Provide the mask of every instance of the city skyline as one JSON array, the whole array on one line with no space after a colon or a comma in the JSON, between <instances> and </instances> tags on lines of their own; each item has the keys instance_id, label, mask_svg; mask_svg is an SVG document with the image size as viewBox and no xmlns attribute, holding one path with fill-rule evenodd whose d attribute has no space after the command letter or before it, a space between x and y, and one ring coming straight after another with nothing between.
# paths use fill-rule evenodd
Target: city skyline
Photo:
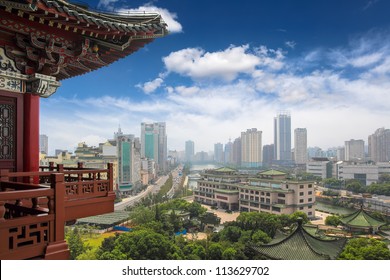
<instances>
[{"instance_id":1,"label":"city skyline","mask_svg":"<svg viewBox=\"0 0 390 280\"><path fill-rule=\"evenodd\" d=\"M390 105L385 102L389 86L390 64L390 23L386 12L390 7L390 3L383 1L301 1L299 5L280 0L264 3L253 1L228 2L222 7L216 3L202 0L183 3L175 1L154 2L132 1L130 8L125 0L87 1L92 8L122 11L129 9L144 11L155 10L162 13L171 34L153 43L130 57L121 60L107 68L68 80L64 80L55 95L41 101L41 125L40 134L47 134L58 149L73 150L81 140L93 146L109 138L119 125L131 133L138 134L140 122L165 122L169 128L168 150L182 150L184 141L191 139L197 143L197 150L211 151L214 144L238 137L241 131L247 128L255 127L262 131L263 144L273 144L273 118L278 111L287 110L293 115L291 128L303 127L308 129L308 146L318 146L324 149L342 145L347 139L366 139L377 129L389 125L385 122L390 119ZM234 13L240 24L230 19ZM202 21L194 15L202 13Z\"/></svg>"}]
</instances>

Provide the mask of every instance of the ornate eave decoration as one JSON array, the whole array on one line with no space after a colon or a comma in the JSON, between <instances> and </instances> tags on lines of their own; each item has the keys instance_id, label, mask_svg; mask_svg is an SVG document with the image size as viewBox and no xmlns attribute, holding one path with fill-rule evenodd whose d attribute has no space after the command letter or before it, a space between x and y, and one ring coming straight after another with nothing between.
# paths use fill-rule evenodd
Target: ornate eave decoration
<instances>
[{"instance_id":1,"label":"ornate eave decoration","mask_svg":"<svg viewBox=\"0 0 390 280\"><path fill-rule=\"evenodd\" d=\"M31 75L27 75L21 74L21 71L17 68L15 63L13 60L6 56L4 49L0 47L0 89L13 92L20 93L27 93L36 94L42 97L48 97L52 95L56 91L60 84L55 77L45 75L36 73Z\"/></svg>"}]
</instances>

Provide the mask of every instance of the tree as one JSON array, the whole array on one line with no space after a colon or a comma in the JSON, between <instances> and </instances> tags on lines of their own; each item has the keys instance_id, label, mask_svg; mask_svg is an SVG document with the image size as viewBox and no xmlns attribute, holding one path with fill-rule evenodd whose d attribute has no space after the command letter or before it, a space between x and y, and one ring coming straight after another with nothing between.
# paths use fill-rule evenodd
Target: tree
<instances>
[{"instance_id":1,"label":"tree","mask_svg":"<svg viewBox=\"0 0 390 280\"><path fill-rule=\"evenodd\" d=\"M155 232L149 229L140 229L132 232L121 234L115 241L115 248L111 251L100 250L100 254L97 259L125 259L148 260L161 260L182 259L182 253L179 247L170 239L166 236Z\"/></svg>"},{"instance_id":2,"label":"tree","mask_svg":"<svg viewBox=\"0 0 390 280\"><path fill-rule=\"evenodd\" d=\"M221 240L225 240L233 243L238 242L238 241L241 236L242 230L240 227L236 226L227 226L220 232L220 236Z\"/></svg>"},{"instance_id":3,"label":"tree","mask_svg":"<svg viewBox=\"0 0 390 280\"><path fill-rule=\"evenodd\" d=\"M387 247L386 243L375 239L369 238L357 238L349 240L342 253L340 254L339 259L346 260L390 260L390 251Z\"/></svg>"},{"instance_id":4,"label":"tree","mask_svg":"<svg viewBox=\"0 0 390 280\"><path fill-rule=\"evenodd\" d=\"M337 226L342 223L341 222L340 217L336 215L329 215L331 216L327 216L325 220L325 225L336 226Z\"/></svg>"},{"instance_id":5,"label":"tree","mask_svg":"<svg viewBox=\"0 0 390 280\"><path fill-rule=\"evenodd\" d=\"M213 260L218 260L222 259L222 255L223 251L222 245L219 243L212 243L208 248L207 254L208 258L208 259Z\"/></svg>"},{"instance_id":6,"label":"tree","mask_svg":"<svg viewBox=\"0 0 390 280\"><path fill-rule=\"evenodd\" d=\"M227 260L235 260L236 258L237 251L234 248L230 247L226 249L225 249L222 254L222 259Z\"/></svg>"},{"instance_id":7,"label":"tree","mask_svg":"<svg viewBox=\"0 0 390 280\"><path fill-rule=\"evenodd\" d=\"M144 206L138 206L131 211L130 216L129 216L132 222L138 225L146 224L155 220L155 212L154 212L150 209Z\"/></svg>"},{"instance_id":8,"label":"tree","mask_svg":"<svg viewBox=\"0 0 390 280\"><path fill-rule=\"evenodd\" d=\"M261 230L257 230L252 236L252 242L256 243L257 244L264 244L268 243L272 240L266 233Z\"/></svg>"},{"instance_id":9,"label":"tree","mask_svg":"<svg viewBox=\"0 0 390 280\"><path fill-rule=\"evenodd\" d=\"M81 235L77 227L73 227L75 228L68 230L65 237L69 247L71 260L74 260L81 254L85 252L87 248L85 246L82 240Z\"/></svg>"}]
</instances>

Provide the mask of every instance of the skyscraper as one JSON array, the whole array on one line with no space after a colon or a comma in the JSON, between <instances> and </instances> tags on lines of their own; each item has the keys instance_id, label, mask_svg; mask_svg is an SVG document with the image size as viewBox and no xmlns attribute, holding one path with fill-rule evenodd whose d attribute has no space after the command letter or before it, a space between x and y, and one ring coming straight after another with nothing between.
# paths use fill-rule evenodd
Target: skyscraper
<instances>
[{"instance_id":1,"label":"skyscraper","mask_svg":"<svg viewBox=\"0 0 390 280\"><path fill-rule=\"evenodd\" d=\"M127 192L131 190L140 183L141 177L140 178L141 166L141 158L140 153L141 147L140 143L139 138L135 138L134 135L130 135L124 134L119 131L116 135L117 146L118 166L118 189L122 192Z\"/></svg>"},{"instance_id":2,"label":"skyscraper","mask_svg":"<svg viewBox=\"0 0 390 280\"><path fill-rule=\"evenodd\" d=\"M262 160L263 165L267 166L271 166L273 162L274 158L274 144L270 144L268 145L264 145L263 148L263 162Z\"/></svg>"},{"instance_id":3,"label":"skyscraper","mask_svg":"<svg viewBox=\"0 0 390 280\"><path fill-rule=\"evenodd\" d=\"M235 139L233 143L233 163L237 166L241 166L241 147L241 138L239 137Z\"/></svg>"},{"instance_id":4,"label":"skyscraper","mask_svg":"<svg viewBox=\"0 0 390 280\"><path fill-rule=\"evenodd\" d=\"M368 150L369 156L372 161L379 162L386 162L390 161L390 129L380 128L376 130L374 134L370 135L368 138Z\"/></svg>"},{"instance_id":5,"label":"skyscraper","mask_svg":"<svg viewBox=\"0 0 390 280\"><path fill-rule=\"evenodd\" d=\"M224 155L224 160L225 164L232 164L233 162L233 144L229 138L229 142L225 144Z\"/></svg>"},{"instance_id":6,"label":"skyscraper","mask_svg":"<svg viewBox=\"0 0 390 280\"><path fill-rule=\"evenodd\" d=\"M39 138L40 152L42 153L46 153L44 154L48 155L48 136L44 134L41 134Z\"/></svg>"},{"instance_id":7,"label":"skyscraper","mask_svg":"<svg viewBox=\"0 0 390 280\"><path fill-rule=\"evenodd\" d=\"M241 132L241 156L242 166L249 168L254 168L262 166L262 131L257 131L257 128L247 129L247 132Z\"/></svg>"},{"instance_id":8,"label":"skyscraper","mask_svg":"<svg viewBox=\"0 0 390 280\"><path fill-rule=\"evenodd\" d=\"M274 154L276 160L287 161L292 161L291 150L291 115L287 112L280 112L274 119L274 147L275 151Z\"/></svg>"},{"instance_id":9,"label":"skyscraper","mask_svg":"<svg viewBox=\"0 0 390 280\"><path fill-rule=\"evenodd\" d=\"M224 158L223 145L222 143L217 143L215 144L214 145L214 160L218 163L222 163L224 162Z\"/></svg>"},{"instance_id":10,"label":"skyscraper","mask_svg":"<svg viewBox=\"0 0 390 280\"><path fill-rule=\"evenodd\" d=\"M364 141L362 140L356 140L352 139L348 141L345 141L345 160L347 161L360 160L364 160L365 158L364 145Z\"/></svg>"},{"instance_id":11,"label":"skyscraper","mask_svg":"<svg viewBox=\"0 0 390 280\"><path fill-rule=\"evenodd\" d=\"M194 147L194 141L189 140L185 142L185 161L188 162L194 161L193 160L195 152Z\"/></svg>"},{"instance_id":12,"label":"skyscraper","mask_svg":"<svg viewBox=\"0 0 390 280\"><path fill-rule=\"evenodd\" d=\"M294 131L294 159L296 164L306 164L307 162L307 132L306 128L296 128Z\"/></svg>"},{"instance_id":13,"label":"skyscraper","mask_svg":"<svg viewBox=\"0 0 390 280\"><path fill-rule=\"evenodd\" d=\"M163 171L167 170L167 143L166 126L165 122L159 122L155 123L141 123L141 157L145 158L154 159L158 166L159 170Z\"/></svg>"}]
</instances>

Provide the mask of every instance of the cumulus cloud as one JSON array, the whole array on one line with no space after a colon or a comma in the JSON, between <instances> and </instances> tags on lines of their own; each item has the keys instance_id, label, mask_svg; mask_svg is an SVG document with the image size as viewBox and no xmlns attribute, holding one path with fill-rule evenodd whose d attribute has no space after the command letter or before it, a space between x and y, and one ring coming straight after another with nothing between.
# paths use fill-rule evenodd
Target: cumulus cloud
<instances>
[{"instance_id":1,"label":"cumulus cloud","mask_svg":"<svg viewBox=\"0 0 390 280\"><path fill-rule=\"evenodd\" d=\"M269 49L264 46L251 50L248 44L240 46L230 46L225 50L213 52L207 52L200 48L190 48L184 49L174 52L163 58L165 66L168 72L174 72L184 76L187 76L195 80L204 79L210 79L217 78L228 82L233 80L241 74L249 74L254 72L257 67L267 67L274 70L280 70L283 66L283 60L284 56L281 50L275 50Z\"/></svg>"},{"instance_id":2,"label":"cumulus cloud","mask_svg":"<svg viewBox=\"0 0 390 280\"><path fill-rule=\"evenodd\" d=\"M296 42L292 41L286 41L285 44L286 46L292 49L294 49L296 45Z\"/></svg>"},{"instance_id":3,"label":"cumulus cloud","mask_svg":"<svg viewBox=\"0 0 390 280\"><path fill-rule=\"evenodd\" d=\"M144 93L149 94L153 92L163 84L164 80L161 78L157 78L152 81L147 82L143 84L139 84L135 87L137 87L143 90Z\"/></svg>"}]
</instances>

